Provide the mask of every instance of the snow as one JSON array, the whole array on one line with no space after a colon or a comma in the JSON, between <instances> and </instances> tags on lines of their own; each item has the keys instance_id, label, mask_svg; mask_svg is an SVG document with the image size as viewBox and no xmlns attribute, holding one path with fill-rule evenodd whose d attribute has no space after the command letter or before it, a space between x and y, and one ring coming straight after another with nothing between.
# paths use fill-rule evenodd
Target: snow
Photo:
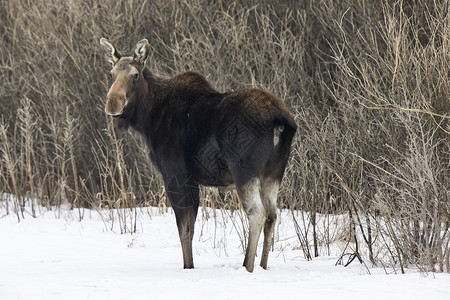
<instances>
[{"instance_id":1,"label":"snow","mask_svg":"<svg viewBox=\"0 0 450 300\"><path fill-rule=\"evenodd\" d=\"M241 266L244 256L240 239L239 220L233 224L229 216L218 212L216 218L205 218L199 213L194 240L194 261L196 269L183 271L181 251L174 217L171 211L161 214L156 210L145 209L138 212L137 233L119 234L117 228L111 232L107 213L85 210L83 220L78 222L78 211L47 211L35 218L28 215L18 224L16 216L0 214L0 299L181 299L374 299L450 299L450 274L422 274L415 270L409 270L405 275L395 274L392 269L369 267L370 275L365 267L355 260L349 267L335 266L339 253L338 249L333 250L330 256L321 256L307 262L301 251L288 213L282 212L277 229L274 251L269 254L269 270L263 270L258 265L253 273L249 273Z\"/></svg>"}]
</instances>

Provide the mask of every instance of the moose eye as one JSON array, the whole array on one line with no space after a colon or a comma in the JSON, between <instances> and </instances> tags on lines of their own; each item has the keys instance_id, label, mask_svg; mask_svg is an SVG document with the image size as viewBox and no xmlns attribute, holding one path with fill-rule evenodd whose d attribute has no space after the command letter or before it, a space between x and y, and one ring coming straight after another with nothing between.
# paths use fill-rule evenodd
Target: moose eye
<instances>
[{"instance_id":1,"label":"moose eye","mask_svg":"<svg viewBox=\"0 0 450 300\"><path fill-rule=\"evenodd\" d=\"M138 79L139 75L138 73L137 73L133 75L133 79Z\"/></svg>"},{"instance_id":2,"label":"moose eye","mask_svg":"<svg viewBox=\"0 0 450 300\"><path fill-rule=\"evenodd\" d=\"M109 79L111 80L113 77L111 73L109 73L108 76Z\"/></svg>"}]
</instances>

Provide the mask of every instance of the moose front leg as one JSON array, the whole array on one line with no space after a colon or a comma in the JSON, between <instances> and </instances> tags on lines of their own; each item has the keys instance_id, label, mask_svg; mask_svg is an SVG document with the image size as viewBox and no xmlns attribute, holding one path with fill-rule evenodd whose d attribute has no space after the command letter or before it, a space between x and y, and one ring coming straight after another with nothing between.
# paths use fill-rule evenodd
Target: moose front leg
<instances>
[{"instance_id":1,"label":"moose front leg","mask_svg":"<svg viewBox=\"0 0 450 300\"><path fill-rule=\"evenodd\" d=\"M183 259L183 263L184 269L190 269L194 268L192 248L192 244L194 232L194 227L198 209L198 204L193 206L185 208L176 208L175 212L179 235L182 249Z\"/></svg>"},{"instance_id":2,"label":"moose front leg","mask_svg":"<svg viewBox=\"0 0 450 300\"><path fill-rule=\"evenodd\" d=\"M194 233L194 229L199 203L199 185L193 184L189 181L189 177L182 174L180 174L173 178L166 184L166 193L170 201L175 213L178 230L182 249L184 269L194 269L192 249L192 242Z\"/></svg>"}]
</instances>

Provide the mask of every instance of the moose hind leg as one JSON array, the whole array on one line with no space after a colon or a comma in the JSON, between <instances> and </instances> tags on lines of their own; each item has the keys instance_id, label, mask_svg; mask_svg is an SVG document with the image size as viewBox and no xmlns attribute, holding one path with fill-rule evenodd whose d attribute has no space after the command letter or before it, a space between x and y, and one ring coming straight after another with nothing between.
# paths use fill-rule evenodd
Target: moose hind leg
<instances>
[{"instance_id":1,"label":"moose hind leg","mask_svg":"<svg viewBox=\"0 0 450 300\"><path fill-rule=\"evenodd\" d=\"M264 206L266 213L266 217L264 225L264 238L263 249L261 258L260 265L263 269L267 269L268 259L269 253L273 243L274 231L275 226L277 218L277 197L278 193L279 185L278 181L270 180L263 180L261 187L261 194L262 202Z\"/></svg>"},{"instance_id":2,"label":"moose hind leg","mask_svg":"<svg viewBox=\"0 0 450 300\"><path fill-rule=\"evenodd\" d=\"M237 191L241 202L247 215L249 223L249 230L248 239L245 257L243 265L247 270L249 272L253 272L258 241L261 233L265 218L265 211L261 200L260 191L260 179L253 179L242 186L238 186Z\"/></svg>"}]
</instances>

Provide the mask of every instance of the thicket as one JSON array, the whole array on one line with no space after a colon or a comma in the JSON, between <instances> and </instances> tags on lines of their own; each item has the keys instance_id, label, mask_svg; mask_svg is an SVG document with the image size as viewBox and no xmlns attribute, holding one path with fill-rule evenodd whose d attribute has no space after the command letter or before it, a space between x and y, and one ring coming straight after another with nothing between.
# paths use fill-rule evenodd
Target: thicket
<instances>
[{"instance_id":1,"label":"thicket","mask_svg":"<svg viewBox=\"0 0 450 300\"><path fill-rule=\"evenodd\" d=\"M1 209L6 213L15 213L19 221L26 214L36 215L34 197L42 206L107 207L129 212L118 216L124 230L131 230L136 217L132 209L138 206L168 206L161 181L149 162L144 145L137 135L117 131L103 110L108 86L109 63L104 60L98 38L106 37L121 50L131 50L137 41L147 37L152 48L148 66L157 74L169 76L188 70L200 71L220 92L246 87L262 87L277 95L292 109L299 127L280 195L280 208L292 208L301 245L308 259L318 254L322 246L331 244L330 233L316 234L317 214L347 215L343 240L348 242L350 257L403 268L410 265L420 266L423 270L450 271L450 187L450 103L449 94L450 22L448 1L326 0L283 1L157 0L152 1L64 0L0 0L0 181ZM202 189L202 205L239 211L236 195L228 191ZM15 201L4 201L13 194ZM380 247L389 255L381 255Z\"/></svg>"}]
</instances>

